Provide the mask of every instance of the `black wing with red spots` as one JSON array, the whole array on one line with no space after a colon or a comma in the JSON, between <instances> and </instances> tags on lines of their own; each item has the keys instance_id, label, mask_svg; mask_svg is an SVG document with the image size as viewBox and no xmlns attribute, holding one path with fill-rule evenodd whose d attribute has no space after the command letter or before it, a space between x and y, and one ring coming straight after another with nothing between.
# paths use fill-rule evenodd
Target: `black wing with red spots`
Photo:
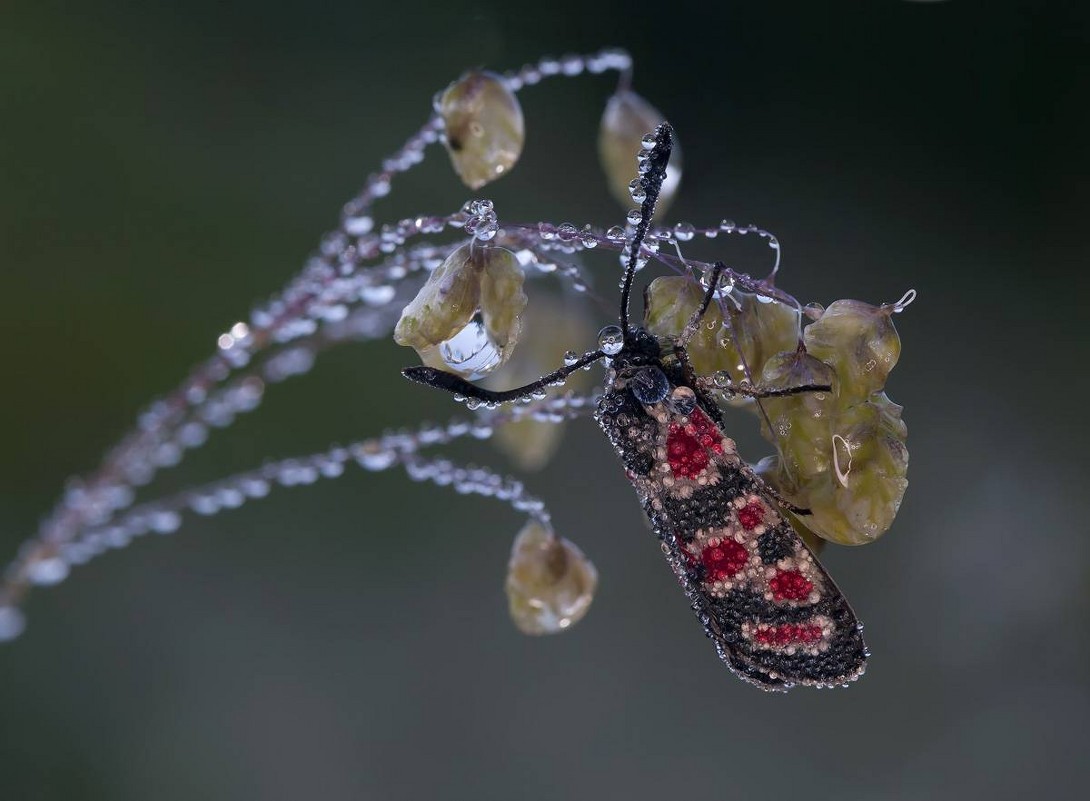
<instances>
[{"instance_id":1,"label":"black wing with red spots","mask_svg":"<svg viewBox=\"0 0 1090 801\"><path fill-rule=\"evenodd\" d=\"M734 442L721 432L716 408L699 400L691 389L681 385L659 403L643 404L634 397L623 377L617 377L599 403L596 418L620 456L670 564L723 661L740 677L767 690L785 690L796 684L829 686L847 683L862 674L867 655L857 618L834 583L783 516L767 487L737 455Z\"/></svg>"}]
</instances>

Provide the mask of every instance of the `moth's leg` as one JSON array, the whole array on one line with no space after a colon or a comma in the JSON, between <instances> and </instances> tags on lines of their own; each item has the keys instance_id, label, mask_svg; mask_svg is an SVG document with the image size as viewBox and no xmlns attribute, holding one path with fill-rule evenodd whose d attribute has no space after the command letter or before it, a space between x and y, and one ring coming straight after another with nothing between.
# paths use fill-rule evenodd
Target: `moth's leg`
<instances>
[{"instance_id":1,"label":"moth's leg","mask_svg":"<svg viewBox=\"0 0 1090 801\"><path fill-rule=\"evenodd\" d=\"M685 379L690 386L697 386L699 381L688 355L687 348L679 341L675 341L673 348L673 352L683 372Z\"/></svg>"},{"instance_id":2,"label":"moth's leg","mask_svg":"<svg viewBox=\"0 0 1090 801\"><path fill-rule=\"evenodd\" d=\"M732 396L739 396L758 399L790 396L807 392L828 392L832 390L831 385L817 384L806 384L784 388L753 387L732 383L725 386L718 385L712 380L706 377L697 379L701 390L708 393Z\"/></svg>"}]
</instances>

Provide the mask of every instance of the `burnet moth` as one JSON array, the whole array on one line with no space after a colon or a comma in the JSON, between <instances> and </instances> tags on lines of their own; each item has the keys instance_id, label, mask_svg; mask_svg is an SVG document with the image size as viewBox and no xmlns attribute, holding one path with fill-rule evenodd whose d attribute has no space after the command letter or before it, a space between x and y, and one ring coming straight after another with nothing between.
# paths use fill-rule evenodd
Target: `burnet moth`
<instances>
[{"instance_id":1,"label":"burnet moth","mask_svg":"<svg viewBox=\"0 0 1090 801\"><path fill-rule=\"evenodd\" d=\"M560 382L576 370L602 360L607 367L607 389L598 402L595 419L616 450L673 571L721 659L742 679L768 691L784 691L796 685L837 686L861 676L868 655L856 616L832 580L781 512L806 513L785 503L738 455L734 442L724 434L721 412L690 365L685 347L717 293L723 265L717 262L699 308L666 354L656 337L629 322L629 303L639 256L666 173L673 139L671 126L660 124L641 156L640 183L646 193L628 250L621 295L619 324L601 329L598 348L528 385L500 392L482 389L454 374L427 367L413 367L402 371L408 379L490 405L517 401ZM757 398L831 389L819 384L768 391L738 386L735 391Z\"/></svg>"}]
</instances>

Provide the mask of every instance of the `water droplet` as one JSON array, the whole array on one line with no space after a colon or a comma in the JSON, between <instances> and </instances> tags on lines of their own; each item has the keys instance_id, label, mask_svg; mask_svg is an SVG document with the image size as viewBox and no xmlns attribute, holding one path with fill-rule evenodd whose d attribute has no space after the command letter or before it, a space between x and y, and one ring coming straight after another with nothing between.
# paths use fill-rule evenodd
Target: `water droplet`
<instances>
[{"instance_id":1,"label":"water droplet","mask_svg":"<svg viewBox=\"0 0 1090 801\"><path fill-rule=\"evenodd\" d=\"M641 204L645 201L647 194L642 182L638 179L633 179L628 186L630 196L634 202Z\"/></svg>"},{"instance_id":2,"label":"water droplet","mask_svg":"<svg viewBox=\"0 0 1090 801\"><path fill-rule=\"evenodd\" d=\"M367 470L376 471L387 469L395 463L396 455L393 451L385 449L377 443L367 443L355 450L354 455L358 463Z\"/></svg>"},{"instance_id":3,"label":"water droplet","mask_svg":"<svg viewBox=\"0 0 1090 801\"><path fill-rule=\"evenodd\" d=\"M578 353L574 351L569 350L564 354L563 361L566 366L570 366L576 363L580 357Z\"/></svg>"},{"instance_id":4,"label":"water droplet","mask_svg":"<svg viewBox=\"0 0 1090 801\"><path fill-rule=\"evenodd\" d=\"M478 313L461 331L439 345L439 354L447 365L471 381L480 379L497 368L502 363L502 352L489 335L481 317Z\"/></svg>"},{"instance_id":5,"label":"water droplet","mask_svg":"<svg viewBox=\"0 0 1090 801\"><path fill-rule=\"evenodd\" d=\"M679 414L685 415L690 413L696 407L696 398L694 390L686 386L680 386L675 388L670 394L670 403L674 410Z\"/></svg>"},{"instance_id":6,"label":"water droplet","mask_svg":"<svg viewBox=\"0 0 1090 801\"><path fill-rule=\"evenodd\" d=\"M642 218L642 213L640 209L631 209L626 216L626 220L633 225L638 225Z\"/></svg>"},{"instance_id":7,"label":"water droplet","mask_svg":"<svg viewBox=\"0 0 1090 801\"><path fill-rule=\"evenodd\" d=\"M725 297L731 293L735 286L735 280L733 275L726 271L720 274L717 288L713 294L714 297L719 298ZM706 289L710 286L712 271L710 268L700 275L700 285ZM714 326L714 320L711 324Z\"/></svg>"},{"instance_id":8,"label":"water droplet","mask_svg":"<svg viewBox=\"0 0 1090 801\"><path fill-rule=\"evenodd\" d=\"M670 392L670 383L663 371L655 366L649 366L640 369L632 375L629 385L633 395L641 403L647 405L660 403ZM623 426L628 424L627 415L618 415L617 421L619 425Z\"/></svg>"},{"instance_id":9,"label":"water droplet","mask_svg":"<svg viewBox=\"0 0 1090 801\"><path fill-rule=\"evenodd\" d=\"M612 226L606 233L606 238L612 242L624 242L626 238L625 230L620 226Z\"/></svg>"},{"instance_id":10,"label":"water droplet","mask_svg":"<svg viewBox=\"0 0 1090 801\"><path fill-rule=\"evenodd\" d=\"M373 229L374 221L370 216L363 215L361 216L349 217L345 218L343 224L345 232L353 236L361 236L367 234Z\"/></svg>"},{"instance_id":11,"label":"water droplet","mask_svg":"<svg viewBox=\"0 0 1090 801\"><path fill-rule=\"evenodd\" d=\"M679 222L674 227L674 234L678 241L686 242L692 240L695 230L693 224L686 222Z\"/></svg>"},{"instance_id":12,"label":"water droplet","mask_svg":"<svg viewBox=\"0 0 1090 801\"><path fill-rule=\"evenodd\" d=\"M649 151L653 149L656 143L656 138L654 133L646 133L641 140L641 148L644 150Z\"/></svg>"},{"instance_id":13,"label":"water droplet","mask_svg":"<svg viewBox=\"0 0 1090 801\"><path fill-rule=\"evenodd\" d=\"M151 531L161 534L167 534L175 531L181 526L181 516L176 512L167 510L165 511L154 512L150 517L148 524Z\"/></svg>"},{"instance_id":14,"label":"water droplet","mask_svg":"<svg viewBox=\"0 0 1090 801\"><path fill-rule=\"evenodd\" d=\"M726 233L733 233L736 229L736 224L733 220L727 219L723 219L720 223L720 230Z\"/></svg>"},{"instance_id":15,"label":"water droplet","mask_svg":"<svg viewBox=\"0 0 1090 801\"><path fill-rule=\"evenodd\" d=\"M11 606L2 606L0 609L0 642L10 641L16 638L21 634L25 627L25 617L21 611Z\"/></svg>"},{"instance_id":16,"label":"water droplet","mask_svg":"<svg viewBox=\"0 0 1090 801\"><path fill-rule=\"evenodd\" d=\"M607 355L612 356L618 354L623 348L624 340L623 333L620 327L616 325L608 325L601 329L598 336L598 342L600 350Z\"/></svg>"},{"instance_id":17,"label":"water droplet","mask_svg":"<svg viewBox=\"0 0 1090 801\"><path fill-rule=\"evenodd\" d=\"M28 578L33 583L40 586L48 586L56 584L64 580L69 572L68 564L62 559L58 557L51 557L38 560L30 564L27 569Z\"/></svg>"}]
</instances>

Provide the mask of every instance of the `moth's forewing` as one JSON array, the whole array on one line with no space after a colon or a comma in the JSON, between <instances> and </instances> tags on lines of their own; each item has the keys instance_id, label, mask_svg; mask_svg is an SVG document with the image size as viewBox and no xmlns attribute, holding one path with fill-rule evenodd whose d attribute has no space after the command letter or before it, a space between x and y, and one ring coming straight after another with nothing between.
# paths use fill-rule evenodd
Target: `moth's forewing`
<instances>
[{"instance_id":1,"label":"moth's forewing","mask_svg":"<svg viewBox=\"0 0 1090 801\"><path fill-rule=\"evenodd\" d=\"M664 402L646 405L636 400L621 374L600 400L596 418L618 453L673 570L721 658L741 678L768 690L785 690L796 684L832 686L853 680L863 673L867 656L858 621L842 594L782 514L767 487L738 456L734 442L722 433L718 410L702 397L687 414L668 396Z\"/></svg>"}]
</instances>

